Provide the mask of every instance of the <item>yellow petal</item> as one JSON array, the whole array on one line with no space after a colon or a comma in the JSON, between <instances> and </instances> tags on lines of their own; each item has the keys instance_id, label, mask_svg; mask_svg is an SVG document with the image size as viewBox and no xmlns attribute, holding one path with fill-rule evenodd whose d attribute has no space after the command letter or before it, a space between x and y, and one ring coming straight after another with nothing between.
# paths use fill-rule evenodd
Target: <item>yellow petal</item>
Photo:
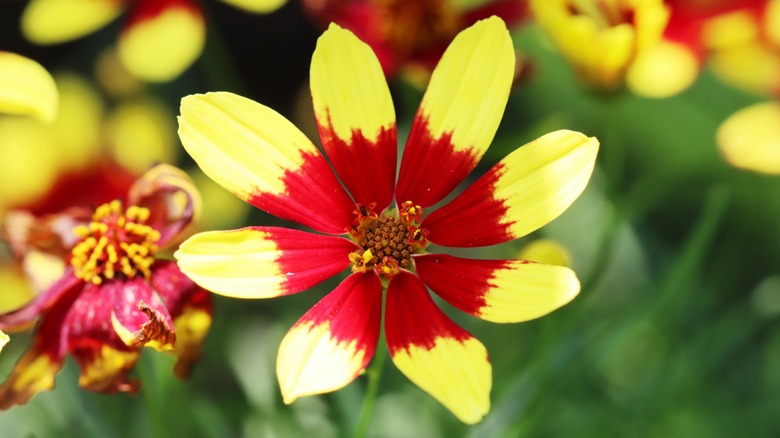
<instances>
[{"instance_id":1,"label":"yellow petal","mask_svg":"<svg viewBox=\"0 0 780 438\"><path fill-rule=\"evenodd\" d=\"M357 203L367 204L376 203L379 210L390 204L392 197L396 172L397 148L394 108L385 77L379 62L369 46L361 41L351 32L332 23L329 28L318 40L311 64L311 90L316 119L323 146L335 169Z\"/></svg>"},{"instance_id":2,"label":"yellow petal","mask_svg":"<svg viewBox=\"0 0 780 438\"><path fill-rule=\"evenodd\" d=\"M6 313L19 308L32 299L36 293L22 273L18 270L9 265L2 265L0 268L0 282L3 286L3 292L0 296L0 313Z\"/></svg>"},{"instance_id":3,"label":"yellow petal","mask_svg":"<svg viewBox=\"0 0 780 438\"><path fill-rule=\"evenodd\" d=\"M72 74L58 74L55 79L60 92L60 102L57 119L52 126L52 132L56 142L54 153L62 171L78 171L93 164L103 151L101 142L100 133L105 108L100 94L86 78Z\"/></svg>"},{"instance_id":4,"label":"yellow petal","mask_svg":"<svg viewBox=\"0 0 780 438\"><path fill-rule=\"evenodd\" d=\"M451 132L453 148L480 157L491 143L504 112L515 70L515 54L507 28L500 18L494 16L478 22L456 36L442 57L433 73L425 95L421 103L418 115L427 119L428 130L433 138L439 138Z\"/></svg>"},{"instance_id":5,"label":"yellow petal","mask_svg":"<svg viewBox=\"0 0 780 438\"><path fill-rule=\"evenodd\" d=\"M30 59L13 53L0 51L0 112L33 116L46 123L51 123L57 115L58 95L57 88L51 75L38 63Z\"/></svg>"},{"instance_id":6,"label":"yellow petal","mask_svg":"<svg viewBox=\"0 0 780 438\"><path fill-rule=\"evenodd\" d=\"M753 105L742 109L730 116L718 129L716 139L720 152L728 163L739 168L769 174L780 174L780 103L772 101Z\"/></svg>"},{"instance_id":7,"label":"yellow petal","mask_svg":"<svg viewBox=\"0 0 780 438\"><path fill-rule=\"evenodd\" d=\"M306 136L284 117L267 107L248 99L226 92L187 96L182 99L179 121L179 136L185 148L207 176L240 198L276 216L301 223L319 231L336 234L342 233L351 222L354 205L317 149Z\"/></svg>"},{"instance_id":8,"label":"yellow petal","mask_svg":"<svg viewBox=\"0 0 780 438\"><path fill-rule=\"evenodd\" d=\"M658 98L664 98L672 96L682 91L691 85L698 76L699 64L694 54L682 45L668 41L664 41L643 52L639 55L629 70L627 77L627 84L634 93L647 97Z\"/></svg>"},{"instance_id":9,"label":"yellow petal","mask_svg":"<svg viewBox=\"0 0 780 438\"><path fill-rule=\"evenodd\" d=\"M198 58L204 46L206 29L204 21L200 11L187 7L167 7L159 15L136 20L121 33L117 49L119 57L129 72L144 80L156 82L164 82L176 78Z\"/></svg>"},{"instance_id":10,"label":"yellow petal","mask_svg":"<svg viewBox=\"0 0 780 438\"><path fill-rule=\"evenodd\" d=\"M54 44L68 41L93 32L110 22L122 12L124 6L123 2L110 0L32 0L23 13L21 20L22 31L29 40L38 44Z\"/></svg>"},{"instance_id":11,"label":"yellow petal","mask_svg":"<svg viewBox=\"0 0 780 438\"><path fill-rule=\"evenodd\" d=\"M319 123L332 129L337 136L348 143L354 131L358 129L371 143L376 141L381 129L394 126L395 122L394 108L388 87L379 62L370 47L361 41L351 32L332 23L319 39L312 58L310 75L312 95L316 115Z\"/></svg>"},{"instance_id":12,"label":"yellow petal","mask_svg":"<svg viewBox=\"0 0 780 438\"><path fill-rule=\"evenodd\" d=\"M199 233L182 243L174 255L182 272L203 288L222 295L237 298L268 298L302 291L344 270L349 265L348 254L354 249L354 245L344 238L318 235L290 229L271 227L250 227L232 231L215 231Z\"/></svg>"},{"instance_id":13,"label":"yellow petal","mask_svg":"<svg viewBox=\"0 0 780 438\"><path fill-rule=\"evenodd\" d=\"M0 331L0 351L2 351L3 347L8 343L9 339L9 338L1 329Z\"/></svg>"},{"instance_id":14,"label":"yellow petal","mask_svg":"<svg viewBox=\"0 0 780 438\"><path fill-rule=\"evenodd\" d=\"M329 392L342 388L354 380L370 361L377 345L380 330L382 290L378 277L373 274L353 274L308 311L291 329L282 341L277 358L277 374L284 402L288 404L303 396Z\"/></svg>"},{"instance_id":15,"label":"yellow petal","mask_svg":"<svg viewBox=\"0 0 780 438\"><path fill-rule=\"evenodd\" d=\"M401 372L414 383L449 409L458 419L467 424L476 424L486 415L490 408L489 392L492 385L492 370L485 347L477 339L473 338L463 341L447 338L437 338L431 348L412 345L407 349L393 353L392 360Z\"/></svg>"},{"instance_id":16,"label":"yellow petal","mask_svg":"<svg viewBox=\"0 0 780 438\"><path fill-rule=\"evenodd\" d=\"M244 10L248 12L264 14L273 12L287 3L287 0L220 0L233 6Z\"/></svg>"}]
</instances>

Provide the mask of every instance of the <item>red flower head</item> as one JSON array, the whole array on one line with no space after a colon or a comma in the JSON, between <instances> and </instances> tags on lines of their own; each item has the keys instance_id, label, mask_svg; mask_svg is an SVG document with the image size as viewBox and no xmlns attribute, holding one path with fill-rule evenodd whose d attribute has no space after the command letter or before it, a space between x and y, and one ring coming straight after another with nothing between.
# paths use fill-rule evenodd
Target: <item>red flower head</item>
<instances>
[{"instance_id":1,"label":"red flower head","mask_svg":"<svg viewBox=\"0 0 780 438\"><path fill-rule=\"evenodd\" d=\"M389 91L380 65L370 48L348 31L332 24L319 40L311 63L311 88L320 137L338 178L315 146L287 120L269 108L230 93L211 93L182 99L179 134L185 147L205 173L241 198L274 215L297 222L323 234L273 227L249 227L232 231L200 233L185 241L175 255L183 272L205 288L224 295L245 298L275 297L303 291L351 266L352 274L301 318L281 342L277 371L285 403L301 396L333 391L351 382L369 364L379 341L384 286L386 290L384 321L387 345L396 367L465 422L478 422L488 410L492 371L484 345L448 318L435 304L425 286L456 307L472 315L496 322L521 321L541 316L570 301L580 289L575 274L567 268L513 260L471 260L426 252L429 242L454 247L484 246L509 241L531 232L558 216L580 195L591 175L599 142L574 131L550 133L516 150L446 205L426 215L426 210L444 199L473 170L491 142L507 101L515 67L513 44L502 20L493 16L466 29L454 39L434 71L405 146L396 181L397 150L395 116Z\"/></svg>"},{"instance_id":2,"label":"red flower head","mask_svg":"<svg viewBox=\"0 0 780 438\"><path fill-rule=\"evenodd\" d=\"M55 374L61 369L66 352L71 352L81 367L80 385L84 388L102 392L135 392L140 383L126 376L133 367L143 346L172 351L177 355L176 374L181 377L187 376L191 365L199 355L200 345L210 325L211 305L209 294L184 276L175 263L157 258L159 250L176 238L191 221L199 206L198 195L186 174L172 166L162 165L150 170L130 188L125 203L115 200L99 206L90 216L79 209L72 209L62 214L60 220L45 219L42 223L68 225L68 231L53 228L52 236L61 233L60 245L70 250L66 258L68 265L63 276L48 289L22 308L0 316L0 329L8 330L26 326L38 317L38 325L33 345L21 358L10 376L0 388L0 408L6 409L13 405L26 403L35 393L53 388Z\"/></svg>"}]
</instances>

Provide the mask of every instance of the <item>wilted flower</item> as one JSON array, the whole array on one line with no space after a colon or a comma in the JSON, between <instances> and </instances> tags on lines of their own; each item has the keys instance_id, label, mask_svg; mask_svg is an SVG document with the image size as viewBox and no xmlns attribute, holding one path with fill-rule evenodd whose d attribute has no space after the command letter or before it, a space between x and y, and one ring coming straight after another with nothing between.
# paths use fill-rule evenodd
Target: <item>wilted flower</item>
<instances>
[{"instance_id":1,"label":"wilted flower","mask_svg":"<svg viewBox=\"0 0 780 438\"><path fill-rule=\"evenodd\" d=\"M38 322L32 347L23 355L9 377L0 388L0 408L26 403L35 393L53 388L55 376L62 366L67 352L72 354L81 368L80 387L101 392L134 392L140 383L127 377L139 356L141 347L148 346L161 350L172 350L178 358L175 370L179 377L187 376L192 363L199 356L200 345L210 325L211 305L209 294L184 276L174 262L157 258L158 251L177 237L193 218L199 205L198 195L187 175L172 166L162 165L150 170L130 189L126 201L115 200L97 207L90 217L75 209L61 214L72 225L70 229L54 228L50 230L52 237L60 237L59 244L69 249L67 270L57 282L22 308L0 316L0 329L9 330L28 325L37 318Z\"/></svg>"},{"instance_id":2,"label":"wilted flower","mask_svg":"<svg viewBox=\"0 0 780 438\"><path fill-rule=\"evenodd\" d=\"M507 102L515 65L513 45L503 21L493 16L461 32L452 42L434 71L407 141L396 182L397 146L395 114L389 90L379 62L369 47L335 23L320 37L311 62L311 89L320 136L338 179L316 147L296 127L272 109L227 92L188 96L182 100L179 133L184 146L206 174L241 198L274 215L300 223L325 235L277 227L258 227L200 233L184 242L175 255L183 272L200 285L222 295L243 298L268 298L301 292L351 267L352 273L299 320L283 339L278 355L277 372L284 401L289 404L299 397L336 390L353 381L372 359L377 346L382 318L383 288L387 287L384 323L387 344L394 363L409 378L467 423L477 423L490 409L491 367L484 345L448 318L435 304L425 286L456 307L472 315L496 322L524 321L544 315L570 301L580 290L575 274L567 268L513 260L472 260L425 252L429 242L454 247L484 246L508 241L536 230L562 213L579 195L590 178L599 142L574 131L556 131L517 149L445 206L425 216L423 210L441 201L473 170L492 140Z\"/></svg>"}]
</instances>

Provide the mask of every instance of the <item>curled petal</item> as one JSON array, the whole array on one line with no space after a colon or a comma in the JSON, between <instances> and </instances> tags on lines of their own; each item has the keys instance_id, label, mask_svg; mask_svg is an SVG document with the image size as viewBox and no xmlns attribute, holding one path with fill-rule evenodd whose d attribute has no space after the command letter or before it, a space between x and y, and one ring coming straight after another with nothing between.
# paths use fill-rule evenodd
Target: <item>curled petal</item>
<instances>
[{"instance_id":1,"label":"curled petal","mask_svg":"<svg viewBox=\"0 0 780 438\"><path fill-rule=\"evenodd\" d=\"M20 358L10 375L0 387L0 410L4 410L13 406L27 403L32 396L41 391L46 391L52 389L54 385L54 378L61 368L67 348L66 340L67 332L67 327L65 323L70 306L77 297L80 289L68 289L69 293L64 295L52 306L47 310L36 331L32 347Z\"/></svg>"},{"instance_id":2,"label":"curled petal","mask_svg":"<svg viewBox=\"0 0 780 438\"><path fill-rule=\"evenodd\" d=\"M175 262L157 262L153 270L151 280L154 288L163 300L173 320L173 327L176 334L176 341L174 347L174 353L178 359L173 372L180 378L185 378L189 376L192 365L201 356L201 345L210 327L212 318L212 303L211 294L198 286L181 272Z\"/></svg>"},{"instance_id":3,"label":"curled petal","mask_svg":"<svg viewBox=\"0 0 780 438\"><path fill-rule=\"evenodd\" d=\"M24 35L31 41L38 44L57 44L75 39L93 32L107 24L119 15L124 7L123 2L112 0L32 0L24 11L21 18L21 28Z\"/></svg>"},{"instance_id":4,"label":"curled petal","mask_svg":"<svg viewBox=\"0 0 780 438\"><path fill-rule=\"evenodd\" d=\"M177 77L197 59L203 49L206 30L202 11L192 0L138 0L131 10L128 20L119 38L118 49L119 58L130 73L146 81L162 82L171 80Z\"/></svg>"},{"instance_id":5,"label":"curled petal","mask_svg":"<svg viewBox=\"0 0 780 438\"><path fill-rule=\"evenodd\" d=\"M9 52L0 51L0 112L33 116L46 123L51 123L56 118L59 98L57 88L53 78L40 64L28 58Z\"/></svg>"},{"instance_id":6,"label":"curled petal","mask_svg":"<svg viewBox=\"0 0 780 438\"><path fill-rule=\"evenodd\" d=\"M158 349L158 350L171 349L175 342L175 335L170 324L166 321L166 316L158 310L151 307L141 300L138 305L138 310L142 312L147 316L149 320L141 325L141 328L131 333L112 313L112 323L113 327L122 340L131 348L138 348L148 345Z\"/></svg>"},{"instance_id":7,"label":"curled petal","mask_svg":"<svg viewBox=\"0 0 780 438\"><path fill-rule=\"evenodd\" d=\"M597 140L577 132L561 130L543 136L519 148L498 163L451 202L427 216L421 226L429 230L428 239L436 244L459 247L486 246L513 240L534 231L559 216L579 197L589 180L594 167L599 144Z\"/></svg>"},{"instance_id":8,"label":"curled petal","mask_svg":"<svg viewBox=\"0 0 780 438\"><path fill-rule=\"evenodd\" d=\"M341 179L357 203L365 205L375 203L380 210L386 207L392 199L396 171L397 149L395 114L391 96L380 64L369 46L362 42L351 32L331 23L329 28L319 39L311 61L311 87L316 119L323 146Z\"/></svg>"},{"instance_id":9,"label":"curled petal","mask_svg":"<svg viewBox=\"0 0 780 438\"><path fill-rule=\"evenodd\" d=\"M402 159L396 195L398 203L410 200L425 208L441 200L461 182L476 165L491 143L504 112L515 70L515 57L511 39L503 21L495 16L478 22L458 35L449 46L433 73L430 83L416 115Z\"/></svg>"},{"instance_id":10,"label":"curled petal","mask_svg":"<svg viewBox=\"0 0 780 438\"><path fill-rule=\"evenodd\" d=\"M459 419L465 423L472 424L479 422L490 409L490 391L492 384L492 369L485 347L475 338L454 323L436 306L419 277L406 271L402 271L391 280L387 290L385 324L387 344L394 363L410 380L445 406Z\"/></svg>"},{"instance_id":11,"label":"curled petal","mask_svg":"<svg viewBox=\"0 0 780 438\"><path fill-rule=\"evenodd\" d=\"M449 303L462 311L492 322L517 322L530 320L543 316L564 305L573 299L579 291L580 285L573 271L565 267L529 262L522 260L473 260L438 254L430 254L413 258L419 276L427 286Z\"/></svg>"},{"instance_id":12,"label":"curled petal","mask_svg":"<svg viewBox=\"0 0 780 438\"><path fill-rule=\"evenodd\" d=\"M344 270L349 264L348 254L357 247L351 242L341 237L319 235L291 229L272 227L247 227L238 230L205 232L194 235L182 243L174 255L182 272L202 287L218 294L238 298L267 298L300 292L321 282Z\"/></svg>"},{"instance_id":13,"label":"curled petal","mask_svg":"<svg viewBox=\"0 0 780 438\"><path fill-rule=\"evenodd\" d=\"M354 380L370 361L374 354L379 335L381 315L381 285L377 276L372 273L367 274L355 273L350 276L306 313L289 331L280 345L277 361L277 373L284 401L287 405L302 396L324 393L340 389Z\"/></svg>"},{"instance_id":14,"label":"curled petal","mask_svg":"<svg viewBox=\"0 0 780 438\"><path fill-rule=\"evenodd\" d=\"M282 116L271 109L245 98L225 92L188 96L182 99L179 121L179 135L186 150L209 177L242 199L280 218L291 220L325 233L342 234L351 223L354 206L322 155L300 130Z\"/></svg>"},{"instance_id":15,"label":"curled petal","mask_svg":"<svg viewBox=\"0 0 780 438\"><path fill-rule=\"evenodd\" d=\"M200 195L193 182L185 172L173 166L167 165L158 165L148 171L132 185L128 194L128 205L135 205L148 208L151 214L148 223L161 233L159 244L163 245L178 235L199 216L201 208L201 200Z\"/></svg>"}]
</instances>

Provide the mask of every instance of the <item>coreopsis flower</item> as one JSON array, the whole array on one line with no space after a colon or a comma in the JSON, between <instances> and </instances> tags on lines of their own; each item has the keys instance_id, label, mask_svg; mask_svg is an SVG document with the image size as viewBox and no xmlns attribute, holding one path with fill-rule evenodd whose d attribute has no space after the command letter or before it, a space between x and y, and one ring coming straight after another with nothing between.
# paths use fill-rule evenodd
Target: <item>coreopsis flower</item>
<instances>
[{"instance_id":1,"label":"coreopsis flower","mask_svg":"<svg viewBox=\"0 0 780 438\"><path fill-rule=\"evenodd\" d=\"M772 59L770 20L771 22L771 2L766 0L726 0L692 1L674 0L665 2L670 10L670 16L661 41L643 52L629 70L627 82L632 91L648 97L666 97L679 93L694 82L702 68L709 63L726 78L733 77L737 83L745 83L746 88L779 89L777 55ZM761 30L765 22L768 31Z\"/></svg>"},{"instance_id":2,"label":"coreopsis flower","mask_svg":"<svg viewBox=\"0 0 780 438\"><path fill-rule=\"evenodd\" d=\"M662 0L531 0L531 8L541 27L545 29L565 56L572 64L583 81L596 89L610 91L618 89L624 85L627 72L639 55L657 43L660 39L669 16L669 11Z\"/></svg>"},{"instance_id":3,"label":"coreopsis flower","mask_svg":"<svg viewBox=\"0 0 780 438\"><path fill-rule=\"evenodd\" d=\"M21 21L23 34L31 41L38 44L56 44L72 40L96 31L116 19L125 9L129 12L118 40L118 54L126 69L138 77L147 81L162 82L176 78L198 58L204 46L206 34L205 20L201 9L196 0L32 0L23 13ZM285 0L222 0L250 12L270 12L285 3Z\"/></svg>"},{"instance_id":4,"label":"coreopsis flower","mask_svg":"<svg viewBox=\"0 0 780 438\"><path fill-rule=\"evenodd\" d=\"M175 373L184 378L199 355L200 345L210 325L211 306L210 295L182 274L175 262L157 258L157 253L180 234L196 213L199 205L198 196L186 174L171 166L161 165L147 172L130 190L125 201L115 200L97 207L86 222L77 220L83 215L73 211L69 212L73 223L69 235L64 229L51 229L53 234L60 233L62 243L71 240L68 268L57 282L22 308L0 316L0 329L8 330L27 325L37 317L38 322L32 347L21 357L9 377L0 387L0 409L27 402L35 393L53 388L55 376L62 366L66 353L71 352L81 368L80 387L101 392L135 392L141 383L128 377L144 346L174 352L178 358Z\"/></svg>"},{"instance_id":5,"label":"coreopsis flower","mask_svg":"<svg viewBox=\"0 0 780 438\"><path fill-rule=\"evenodd\" d=\"M385 339L394 364L412 381L467 423L477 423L490 409L491 367L485 347L435 305L426 287L460 310L493 322L514 322L537 318L569 302L579 291L578 279L569 268L512 260L474 260L426 252L430 243L455 247L485 246L509 241L534 231L563 212L580 194L590 177L598 147L597 140L569 130L550 133L514 151L449 203L427 214L429 208L443 200L473 170L491 142L508 99L515 63L511 39L503 21L494 16L465 29L453 40L436 67L409 134L396 180L397 138L394 108L382 69L373 51L353 34L333 23L318 41L311 63L311 89L320 138L336 173L307 137L276 111L248 99L226 92L187 96L182 101L178 132L185 148L207 175L241 198L267 212L310 228L318 233L270 226L253 226L231 231L200 232L184 242L175 255L183 272L204 288L234 298L269 298L301 292L349 268L351 274L300 319L285 336L278 352L277 373L284 401L290 404L299 397L337 390L354 380L371 360L377 347L384 306Z\"/></svg>"},{"instance_id":6,"label":"coreopsis flower","mask_svg":"<svg viewBox=\"0 0 780 438\"><path fill-rule=\"evenodd\" d=\"M317 21L325 25L333 22L351 31L360 39L372 48L387 76L392 76L401 70L411 73L430 73L453 37L459 32L479 20L494 15L499 16L510 26L528 17L526 0L490 0L464 3L450 0L424 0L411 2L402 0L306 0L302 2L306 11Z\"/></svg>"}]
</instances>

